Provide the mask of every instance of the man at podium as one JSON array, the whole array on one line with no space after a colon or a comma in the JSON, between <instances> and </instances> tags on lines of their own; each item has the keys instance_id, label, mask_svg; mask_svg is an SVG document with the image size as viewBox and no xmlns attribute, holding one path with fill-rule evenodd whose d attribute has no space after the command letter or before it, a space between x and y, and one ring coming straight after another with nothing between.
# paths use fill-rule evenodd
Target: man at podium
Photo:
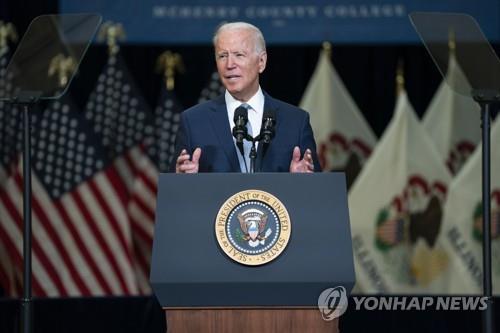
<instances>
[{"instance_id":1,"label":"man at podium","mask_svg":"<svg viewBox=\"0 0 500 333\"><path fill-rule=\"evenodd\" d=\"M324 320L318 308L318 297L330 286L345 286L350 291L354 280L354 271L349 233L344 175L329 173L292 176L284 172L311 173L320 170L308 112L273 98L260 88L259 77L266 67L267 57L265 42L260 30L251 24L237 22L220 25L213 38L218 73L226 91L216 99L199 104L183 112L176 140L176 159L169 168L177 173L192 173L225 172L224 186L220 186L220 174L201 174L196 177L186 177L170 174L161 174L159 179L158 206L152 261L151 280L155 293L166 310L169 332L338 332L338 319ZM264 173L254 175L235 174L255 171ZM336 223L328 223L334 211ZM346 254L339 258L333 252ZM306 191L294 191L298 187Z\"/></svg>"},{"instance_id":2,"label":"man at podium","mask_svg":"<svg viewBox=\"0 0 500 333\"><path fill-rule=\"evenodd\" d=\"M251 172L255 170L265 172L312 172L320 170L313 133L309 121L308 113L294 106L273 98L261 89L258 76L265 70L267 59L265 41L260 29L244 21L222 24L217 30L213 39L217 69L221 80L226 89L224 94L215 99L197 105L183 112L176 140L176 160L172 162L171 171L178 173L219 172ZM260 138L251 162L252 149L251 138ZM268 135L267 142L262 139L265 131ZM251 139L242 140L243 134ZM255 169L248 167L255 164Z\"/></svg>"}]
</instances>

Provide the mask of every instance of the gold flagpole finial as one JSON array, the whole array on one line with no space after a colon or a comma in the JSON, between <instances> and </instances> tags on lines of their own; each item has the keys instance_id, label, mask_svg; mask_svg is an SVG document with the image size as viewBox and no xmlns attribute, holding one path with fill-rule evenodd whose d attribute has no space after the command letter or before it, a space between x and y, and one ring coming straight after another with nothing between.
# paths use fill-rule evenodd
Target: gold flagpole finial
<instances>
[{"instance_id":1,"label":"gold flagpole finial","mask_svg":"<svg viewBox=\"0 0 500 333\"><path fill-rule=\"evenodd\" d=\"M326 52L328 57L331 57L332 51L332 46L330 42L326 41L325 40L322 44L322 49Z\"/></svg>"},{"instance_id":2,"label":"gold flagpole finial","mask_svg":"<svg viewBox=\"0 0 500 333\"><path fill-rule=\"evenodd\" d=\"M108 48L109 56L113 56L118 53L119 49L118 41L122 41L126 39L125 31L121 23L116 23L116 24L111 21L108 21L104 23L99 31L98 38L99 41L106 41Z\"/></svg>"},{"instance_id":3,"label":"gold flagpole finial","mask_svg":"<svg viewBox=\"0 0 500 333\"><path fill-rule=\"evenodd\" d=\"M398 96L404 91L405 87L404 68L404 61L401 59L399 59L398 62L395 81L396 81L396 96Z\"/></svg>"},{"instance_id":4,"label":"gold flagpole finial","mask_svg":"<svg viewBox=\"0 0 500 333\"><path fill-rule=\"evenodd\" d=\"M456 49L456 43L455 32L453 28L450 28L449 32L448 41L448 46L450 54L455 55Z\"/></svg>"},{"instance_id":5,"label":"gold flagpole finial","mask_svg":"<svg viewBox=\"0 0 500 333\"><path fill-rule=\"evenodd\" d=\"M70 77L71 77L73 73L76 69L76 64L75 59L69 56L67 57L60 53L53 58L52 59L49 66L48 73L49 77L57 75L58 79L59 86L62 88L66 86Z\"/></svg>"},{"instance_id":6,"label":"gold flagpole finial","mask_svg":"<svg viewBox=\"0 0 500 333\"><path fill-rule=\"evenodd\" d=\"M13 24L11 23L5 23L2 21L0 21L0 56L7 52L8 48L8 41L17 42L18 36L15 28Z\"/></svg>"},{"instance_id":7,"label":"gold flagpole finial","mask_svg":"<svg viewBox=\"0 0 500 333\"><path fill-rule=\"evenodd\" d=\"M156 67L156 71L164 74L166 84L166 88L169 92L173 90L175 85L175 73L177 72L184 73L185 70L182 58L179 53L174 53L170 51L165 51L158 57Z\"/></svg>"}]
</instances>

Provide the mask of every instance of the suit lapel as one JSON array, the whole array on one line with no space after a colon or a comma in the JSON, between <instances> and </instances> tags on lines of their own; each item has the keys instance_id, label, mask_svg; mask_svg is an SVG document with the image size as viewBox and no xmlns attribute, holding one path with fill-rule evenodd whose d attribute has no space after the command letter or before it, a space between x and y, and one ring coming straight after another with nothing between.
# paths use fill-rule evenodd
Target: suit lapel
<instances>
[{"instance_id":1,"label":"suit lapel","mask_svg":"<svg viewBox=\"0 0 500 333\"><path fill-rule=\"evenodd\" d=\"M224 95L220 95L214 102L211 107L210 114L210 120L214 131L230 163L233 172L239 172L240 168L237 155L227 114L227 110L225 102Z\"/></svg>"}]
</instances>

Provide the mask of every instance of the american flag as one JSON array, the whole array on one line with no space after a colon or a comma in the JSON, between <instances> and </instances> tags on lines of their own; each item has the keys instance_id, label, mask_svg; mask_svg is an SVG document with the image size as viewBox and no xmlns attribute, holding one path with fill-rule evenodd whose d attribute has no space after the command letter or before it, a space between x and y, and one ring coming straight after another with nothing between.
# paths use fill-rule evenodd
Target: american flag
<instances>
[{"instance_id":1,"label":"american flag","mask_svg":"<svg viewBox=\"0 0 500 333\"><path fill-rule=\"evenodd\" d=\"M71 296L126 295L150 292L149 271L156 201L157 170L166 170L170 161L181 109L172 93L163 93L154 115L148 108L135 86L120 57L110 57L87 103L84 113L79 113L69 98L54 103L42 114L34 117L33 147L33 293L38 296ZM22 285L22 164L17 157L12 174L3 173L5 186L0 193L0 282L11 295L20 295ZM16 132L14 122L0 122L2 144ZM14 144L0 145L1 157L9 156Z\"/></svg>"},{"instance_id":2,"label":"american flag","mask_svg":"<svg viewBox=\"0 0 500 333\"><path fill-rule=\"evenodd\" d=\"M38 113L33 117L32 150L32 166L33 276L33 294L37 296L72 296L127 295L139 293L133 267L133 249L128 217L125 213L127 202L126 187L100 142L98 134L94 133L87 122L68 97L64 97L59 101L55 101L42 113ZM13 263L17 279L21 284L22 251L22 164L19 160L15 171L8 178L0 197L0 239Z\"/></svg>"},{"instance_id":3,"label":"american flag","mask_svg":"<svg viewBox=\"0 0 500 333\"><path fill-rule=\"evenodd\" d=\"M21 113L14 107L0 100L0 187L2 186L3 182L6 178L8 173L7 171L12 163L14 158L19 151L22 140ZM12 86L7 77L6 69L9 57L9 52L7 47L0 49L0 96L8 96L12 88Z\"/></svg>"},{"instance_id":4,"label":"american flag","mask_svg":"<svg viewBox=\"0 0 500 333\"><path fill-rule=\"evenodd\" d=\"M5 183L12 168L15 158L19 152L22 141L21 114L12 106L0 100L0 190L4 187ZM6 295L13 296L20 294L19 285L17 285L15 280L16 273L11 259L4 245L0 239L0 291L3 288ZM10 54L8 46L4 46L0 51L0 96L7 96L12 87L7 78L6 69Z\"/></svg>"},{"instance_id":5,"label":"american flag","mask_svg":"<svg viewBox=\"0 0 500 333\"><path fill-rule=\"evenodd\" d=\"M134 244L136 248L136 256L138 263L138 273L139 285L143 293L150 293L149 278L150 264L155 217L158 172L166 172L173 157L175 145L175 138L178 128L182 109L173 92L163 90L155 110L153 124L154 130L152 136L146 140L146 151L149 158L142 158L139 166L133 187L131 199L127 211L131 220L131 225L134 232Z\"/></svg>"},{"instance_id":6,"label":"american flag","mask_svg":"<svg viewBox=\"0 0 500 333\"><path fill-rule=\"evenodd\" d=\"M158 103L155 109L154 124L154 134L152 142L149 142L147 151L149 156L151 157L157 166L160 172L168 172L170 163L171 163L175 149L175 140L180 120L180 114L183 109L180 103L175 96L174 92L163 89L160 96Z\"/></svg>"},{"instance_id":7,"label":"american flag","mask_svg":"<svg viewBox=\"0 0 500 333\"><path fill-rule=\"evenodd\" d=\"M225 89L220 80L219 75L217 71L214 71L211 75L211 76L207 85L202 89L198 102L200 103L209 100L213 99L222 94L225 90Z\"/></svg>"},{"instance_id":8,"label":"american flag","mask_svg":"<svg viewBox=\"0 0 500 333\"><path fill-rule=\"evenodd\" d=\"M122 180L126 183L128 200L126 212L130 220L134 251L133 257L139 292L146 294L151 292L149 280L150 263L155 217L158 170L166 170L171 154L174 139L173 134L177 129L178 115L178 108L175 100L164 99L152 114L127 70L122 58L118 55L111 55L106 65L98 79L98 83L87 104L85 113L87 118L93 122L95 131L101 133L104 139L103 143L112 157Z\"/></svg>"}]
</instances>

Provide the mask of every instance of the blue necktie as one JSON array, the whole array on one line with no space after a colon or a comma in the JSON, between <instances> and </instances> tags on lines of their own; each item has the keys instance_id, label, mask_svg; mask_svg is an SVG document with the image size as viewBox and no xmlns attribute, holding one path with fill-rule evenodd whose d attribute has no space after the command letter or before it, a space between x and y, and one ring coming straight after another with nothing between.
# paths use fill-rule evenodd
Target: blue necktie
<instances>
[{"instance_id":1,"label":"blue necktie","mask_svg":"<svg viewBox=\"0 0 500 333\"><path fill-rule=\"evenodd\" d=\"M242 173L246 173L250 171L250 153L252 145L252 143L244 138L243 144L244 152L244 157L239 158L240 165L240 169ZM253 138L253 134L252 127L250 121L248 121L246 126L247 128L248 135L252 136ZM251 106L245 103L244 103L240 105L248 110L251 111ZM240 155L242 154L237 154Z\"/></svg>"}]
</instances>

